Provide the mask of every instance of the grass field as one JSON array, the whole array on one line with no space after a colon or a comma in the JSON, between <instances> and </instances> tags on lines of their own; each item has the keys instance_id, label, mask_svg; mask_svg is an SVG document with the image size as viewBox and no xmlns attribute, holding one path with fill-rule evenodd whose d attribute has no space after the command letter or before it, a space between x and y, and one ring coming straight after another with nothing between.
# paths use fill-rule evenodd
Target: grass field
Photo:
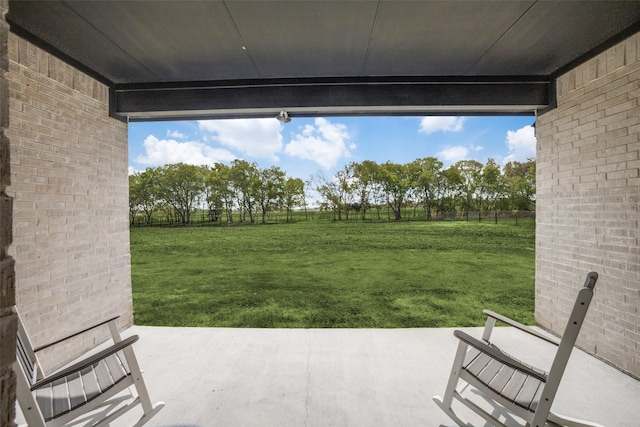
<instances>
[{"instance_id":1,"label":"grass field","mask_svg":"<svg viewBox=\"0 0 640 427\"><path fill-rule=\"evenodd\" d=\"M487 222L420 222L346 223L329 221L246 226L175 228L131 228L132 275L135 318L137 324L180 326L326 328L332 327L371 328L477 326L483 324L482 308L489 308L525 323L534 323L534 223L528 222L495 224Z\"/></svg>"}]
</instances>

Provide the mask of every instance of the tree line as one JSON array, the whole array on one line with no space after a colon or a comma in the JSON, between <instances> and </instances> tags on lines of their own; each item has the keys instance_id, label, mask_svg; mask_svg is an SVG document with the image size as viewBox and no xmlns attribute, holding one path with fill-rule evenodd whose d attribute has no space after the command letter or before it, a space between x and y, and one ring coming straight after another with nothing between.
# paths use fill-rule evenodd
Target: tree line
<instances>
[{"instance_id":1,"label":"tree line","mask_svg":"<svg viewBox=\"0 0 640 427\"><path fill-rule=\"evenodd\" d=\"M154 214L160 214L169 222L189 224L196 209L205 209L210 221L234 222L234 212L241 222L265 222L269 213L275 210L284 210L288 222L294 209L306 208L310 199L321 210L333 212L334 220L349 219L349 215L358 214L364 220L373 211L381 220L381 211L385 209L397 220L401 219L402 208L423 209L427 219L449 212L458 212L462 215L470 211L535 210L535 159L524 162L511 161L502 167L490 158L485 165L475 160L462 160L446 168L436 157L426 157L404 164L390 162L378 163L373 161L351 162L333 176L327 176L320 172L306 181L289 177L278 167L260 168L257 164L235 159L228 165L217 163L212 166L197 166L180 163L147 169L129 176L129 200L130 220L133 225L137 216L142 216L147 224L151 224Z\"/></svg>"}]
</instances>

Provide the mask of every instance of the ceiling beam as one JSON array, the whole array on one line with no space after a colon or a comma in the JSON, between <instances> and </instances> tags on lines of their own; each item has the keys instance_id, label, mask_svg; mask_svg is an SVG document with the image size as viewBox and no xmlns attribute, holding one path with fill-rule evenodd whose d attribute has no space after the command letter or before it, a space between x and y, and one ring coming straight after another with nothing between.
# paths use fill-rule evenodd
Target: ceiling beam
<instances>
[{"instance_id":1,"label":"ceiling beam","mask_svg":"<svg viewBox=\"0 0 640 427\"><path fill-rule=\"evenodd\" d=\"M253 118L274 116L280 111L287 111L291 117L346 115L499 115L533 115L536 111L553 106L555 95L551 80L547 77L518 76L507 78L472 78L456 77L444 78L422 77L289 79L245 81L205 82L170 84L147 84L115 85L112 89L111 98L112 116L124 120L134 121L153 120L177 120L215 118Z\"/></svg>"}]
</instances>

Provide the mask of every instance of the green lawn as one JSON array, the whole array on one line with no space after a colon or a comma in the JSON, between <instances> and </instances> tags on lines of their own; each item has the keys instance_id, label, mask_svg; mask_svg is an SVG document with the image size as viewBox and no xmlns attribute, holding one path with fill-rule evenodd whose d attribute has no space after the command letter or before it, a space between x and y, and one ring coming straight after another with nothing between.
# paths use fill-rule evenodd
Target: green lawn
<instances>
[{"instance_id":1,"label":"green lawn","mask_svg":"<svg viewBox=\"0 0 640 427\"><path fill-rule=\"evenodd\" d=\"M142 325L243 327L327 328L332 327L369 328L476 326L483 324L482 308L489 308L525 323L534 323L534 222L493 224L489 222L320 222L221 227L167 228L131 228L132 273L135 322Z\"/></svg>"}]
</instances>

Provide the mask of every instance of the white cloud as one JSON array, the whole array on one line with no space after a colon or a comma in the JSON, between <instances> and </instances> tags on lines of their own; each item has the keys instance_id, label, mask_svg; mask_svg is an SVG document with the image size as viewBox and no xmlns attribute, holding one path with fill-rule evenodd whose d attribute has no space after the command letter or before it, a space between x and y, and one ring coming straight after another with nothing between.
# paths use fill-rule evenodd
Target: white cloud
<instances>
[{"instance_id":1,"label":"white cloud","mask_svg":"<svg viewBox=\"0 0 640 427\"><path fill-rule=\"evenodd\" d=\"M536 142L535 131L533 127L528 125L515 131L507 130L506 143L510 153L503 159L503 164L513 161L523 162L530 158L535 158L536 154Z\"/></svg>"},{"instance_id":2,"label":"white cloud","mask_svg":"<svg viewBox=\"0 0 640 427\"><path fill-rule=\"evenodd\" d=\"M278 121L272 118L266 118L264 119L241 119L219 120L208 120L198 121L199 128L204 131L212 133L211 139L251 157L268 159L274 161L278 161L277 153L281 152L283 144L283 138L281 134L282 126Z\"/></svg>"},{"instance_id":3,"label":"white cloud","mask_svg":"<svg viewBox=\"0 0 640 427\"><path fill-rule=\"evenodd\" d=\"M132 166L129 166L128 169L128 175L133 175L139 171L135 170Z\"/></svg>"},{"instance_id":4,"label":"white cloud","mask_svg":"<svg viewBox=\"0 0 640 427\"><path fill-rule=\"evenodd\" d=\"M465 117L439 116L428 116L421 119L419 131L420 133L424 133L428 135L437 132L458 132L463 129L463 125L466 119Z\"/></svg>"},{"instance_id":5,"label":"white cloud","mask_svg":"<svg viewBox=\"0 0 640 427\"><path fill-rule=\"evenodd\" d=\"M469 153L469 148L462 146L448 146L436 154L436 157L443 160L444 162L449 164L453 164L460 160L466 160Z\"/></svg>"},{"instance_id":6,"label":"white cloud","mask_svg":"<svg viewBox=\"0 0 640 427\"><path fill-rule=\"evenodd\" d=\"M469 154L482 151L485 147L473 145L466 146L458 145L456 146L447 146L442 150L435 155L439 158L443 160L447 164L453 164L460 160L469 160Z\"/></svg>"},{"instance_id":7,"label":"white cloud","mask_svg":"<svg viewBox=\"0 0 640 427\"><path fill-rule=\"evenodd\" d=\"M179 163L183 163L195 165L212 165L217 162L228 162L237 158L234 154L225 149L215 148L198 141L193 141L179 142L172 139L164 140L160 140L153 135L149 135L144 141L145 155L138 156L135 160L138 163L153 166L159 166L167 164Z\"/></svg>"},{"instance_id":8,"label":"white cloud","mask_svg":"<svg viewBox=\"0 0 640 427\"><path fill-rule=\"evenodd\" d=\"M336 165L339 159L343 157L350 157L351 150L356 148L355 144L348 142L350 136L346 125L338 123L332 123L323 118L316 118L313 125L306 125L301 132L293 136L292 140L285 146L285 153L297 157L314 161L326 170Z\"/></svg>"},{"instance_id":9,"label":"white cloud","mask_svg":"<svg viewBox=\"0 0 640 427\"><path fill-rule=\"evenodd\" d=\"M167 130L167 137L181 139L187 138L185 137L187 136L183 134L176 130L176 131Z\"/></svg>"}]
</instances>

